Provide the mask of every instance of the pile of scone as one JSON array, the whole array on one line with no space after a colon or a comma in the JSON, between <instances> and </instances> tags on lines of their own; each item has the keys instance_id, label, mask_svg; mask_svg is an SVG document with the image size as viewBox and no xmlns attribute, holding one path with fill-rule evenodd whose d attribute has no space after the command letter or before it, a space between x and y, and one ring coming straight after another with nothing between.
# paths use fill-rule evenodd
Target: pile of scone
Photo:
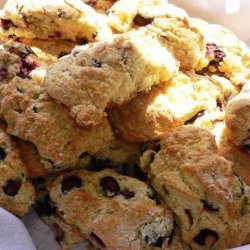
<instances>
[{"instance_id":1,"label":"pile of scone","mask_svg":"<svg viewBox=\"0 0 250 250\"><path fill-rule=\"evenodd\" d=\"M78 243L88 240L90 248L118 250L163 249L179 250L184 249L226 249L250 243L250 53L246 46L230 31L220 26L189 17L184 10L169 4L164 0L36 0L8 0L0 15L0 37L3 42L0 49L0 206L18 216L23 216L33 204L38 213L51 228L57 240L64 249L73 249Z\"/></svg>"}]
</instances>

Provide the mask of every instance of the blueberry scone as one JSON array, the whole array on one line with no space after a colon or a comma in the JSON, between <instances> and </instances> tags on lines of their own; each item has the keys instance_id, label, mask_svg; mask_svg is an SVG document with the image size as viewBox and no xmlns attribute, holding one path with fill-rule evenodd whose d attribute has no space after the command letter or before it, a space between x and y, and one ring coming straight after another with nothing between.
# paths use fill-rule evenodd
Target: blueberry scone
<instances>
[{"instance_id":1,"label":"blueberry scone","mask_svg":"<svg viewBox=\"0 0 250 250\"><path fill-rule=\"evenodd\" d=\"M108 111L108 118L117 136L126 141L137 142L157 140L163 132L177 126L193 123L199 123L199 125L210 128L215 120L223 120L224 116L224 107L228 98L235 95L237 92L227 80L220 82L210 78L197 75L192 73L186 74L180 72L170 80L157 86L153 86L151 91L145 94L140 95L119 108Z\"/></svg>"},{"instance_id":2,"label":"blueberry scone","mask_svg":"<svg viewBox=\"0 0 250 250\"><path fill-rule=\"evenodd\" d=\"M69 249L73 249L78 244L82 242L86 239L85 235L75 226L69 224L64 221L56 211L56 207L54 207L50 200L48 192L46 188L46 183L49 182L52 177L49 177L45 180L41 178L37 179L34 183L36 190L36 201L34 205L36 211L41 218L50 228L56 240L64 250Z\"/></svg>"},{"instance_id":3,"label":"blueberry scone","mask_svg":"<svg viewBox=\"0 0 250 250\"><path fill-rule=\"evenodd\" d=\"M152 32L160 35L164 43L167 44L169 48L176 58L180 63L180 68L183 70L190 70L196 67L205 56L205 44L203 36L199 30L190 25L187 15L184 10L167 3L167 1L161 0L134 0L130 1L124 0L120 0L114 4L110 11L109 18L109 23L116 31L123 32L133 29L137 29L141 27L145 27Z\"/></svg>"},{"instance_id":4,"label":"blueberry scone","mask_svg":"<svg viewBox=\"0 0 250 250\"><path fill-rule=\"evenodd\" d=\"M176 217L176 221L180 228L183 240L194 249L223 249L235 247L241 245L249 231L249 193L248 188L244 183L232 170L232 164L217 153L217 147L213 136L208 132L201 128L193 126L186 126L169 131L164 134L160 141L161 150L157 153L154 153L149 162L143 166L145 171L148 170L148 176L151 180L152 185L168 206L172 210Z\"/></svg>"},{"instance_id":5,"label":"blueberry scone","mask_svg":"<svg viewBox=\"0 0 250 250\"><path fill-rule=\"evenodd\" d=\"M227 132L230 138L235 145L239 146L246 151L249 150L250 142L250 86L250 82L248 82L242 89L240 94L238 95L230 101L226 109L225 119L225 123L227 128Z\"/></svg>"},{"instance_id":6,"label":"blueberry scone","mask_svg":"<svg viewBox=\"0 0 250 250\"><path fill-rule=\"evenodd\" d=\"M249 166L250 159L250 155L247 148L245 151L245 149L235 145L230 139L226 129L224 125L220 132L218 140L218 146L219 154L220 154L228 160L232 162L233 163L232 167L234 172L241 177L244 182L249 186L250 186L250 164Z\"/></svg>"},{"instance_id":7,"label":"blueberry scone","mask_svg":"<svg viewBox=\"0 0 250 250\"><path fill-rule=\"evenodd\" d=\"M0 15L1 23L1 35L7 37L13 37L33 39L53 40L58 39L75 41L82 38L92 41L95 37L97 33L97 20L95 11L81 0L53 0L55 1L45 0L41 1L37 0L30 1L20 0L8 0Z\"/></svg>"},{"instance_id":8,"label":"blueberry scone","mask_svg":"<svg viewBox=\"0 0 250 250\"><path fill-rule=\"evenodd\" d=\"M196 69L200 69L202 73L216 74L223 75L232 81L235 85L244 85L250 78L250 52L246 45L241 41L237 37L233 32L219 25L211 24L199 19L191 18L190 19L191 24L197 28L204 36L206 44L206 60L203 60L203 65L198 65Z\"/></svg>"},{"instance_id":9,"label":"blueberry scone","mask_svg":"<svg viewBox=\"0 0 250 250\"><path fill-rule=\"evenodd\" d=\"M109 169L106 169L99 172L90 172L86 170L81 170L63 174L56 178L49 187L50 196L55 205L67 223L74 224L82 230L87 236L90 241L98 248L117 249L157 249L157 247L167 246L168 238L171 233L173 225L172 216L169 210L159 205L152 199L152 191L148 188L146 184L136 179L121 175Z\"/></svg>"},{"instance_id":10,"label":"blueberry scone","mask_svg":"<svg viewBox=\"0 0 250 250\"><path fill-rule=\"evenodd\" d=\"M166 47L162 46L159 37L145 31L137 31L115 36L111 39L105 42L100 42L77 48L71 54L60 59L58 63L51 67L46 76L45 83L46 90L50 96L66 105L70 110L70 116L75 119L78 125L85 128L90 128L98 125L103 118L105 107L109 108L120 105L135 96L136 94L150 90L151 86L167 80L172 76L177 68L177 63Z\"/></svg>"},{"instance_id":11,"label":"blueberry scone","mask_svg":"<svg viewBox=\"0 0 250 250\"><path fill-rule=\"evenodd\" d=\"M27 213L30 207L33 203L35 198L35 194L33 186L27 179L27 171L25 165L21 159L19 151L11 137L5 131L4 127L1 124L0 129L0 167L1 171L0 180L0 207L1 207L18 216L22 216Z\"/></svg>"},{"instance_id":12,"label":"blueberry scone","mask_svg":"<svg viewBox=\"0 0 250 250\"><path fill-rule=\"evenodd\" d=\"M0 87L0 94L1 114L4 118L8 126L7 131L11 134L24 140L33 143L36 147L41 157L46 161L51 161L45 167L50 171L54 171L61 170L61 168L68 167L82 166L89 154L93 155L107 145L113 137L109 122L103 117L99 125L94 128L89 130L85 130L77 126L74 120L70 118L68 109L63 105L54 101L44 91L43 80L45 79L40 74L40 69L35 61L29 62L27 58L23 59L8 51L2 50L7 53L9 59L13 57L16 61L9 66L8 63L10 59L5 61L5 56L1 61L6 69L6 73L4 77L3 83ZM30 69L29 64L37 66L33 69Z\"/></svg>"}]
</instances>

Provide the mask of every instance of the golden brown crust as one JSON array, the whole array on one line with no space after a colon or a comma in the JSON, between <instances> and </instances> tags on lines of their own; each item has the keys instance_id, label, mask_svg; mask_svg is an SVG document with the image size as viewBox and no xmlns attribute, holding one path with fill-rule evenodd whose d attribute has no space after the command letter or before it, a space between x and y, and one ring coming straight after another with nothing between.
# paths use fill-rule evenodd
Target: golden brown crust
<instances>
[{"instance_id":1,"label":"golden brown crust","mask_svg":"<svg viewBox=\"0 0 250 250\"><path fill-rule=\"evenodd\" d=\"M117 137L130 142L139 142L157 140L163 132L182 125L186 123L196 123L209 129L213 129L213 122L224 119L224 107L226 100L234 91L221 83L215 82L210 78L197 75L190 72L189 74L179 73L167 82L154 86L150 92L138 96L126 104L117 109L108 110L108 118Z\"/></svg>"},{"instance_id":2,"label":"golden brown crust","mask_svg":"<svg viewBox=\"0 0 250 250\"><path fill-rule=\"evenodd\" d=\"M52 2L49 0L38 1L10 0L6 4L1 13L1 19L10 20L12 25L6 27L1 25L1 33L5 36L12 36L31 39L56 40L62 39L75 41L79 38L85 38L91 41L93 41L97 31L97 19L95 11L81 0L55 0Z\"/></svg>"},{"instance_id":3,"label":"golden brown crust","mask_svg":"<svg viewBox=\"0 0 250 250\"><path fill-rule=\"evenodd\" d=\"M161 236L164 239L170 235L172 228L172 219L170 213L162 207L156 205L155 201L148 198L152 193L150 189L144 183L132 178L120 175L111 170L106 169L99 172L89 172L85 170L76 171L60 176L50 185L49 190L52 201L56 203L59 211L63 212L63 218L68 222L76 225L84 232L88 234L88 238L98 247L110 249L151 249ZM70 189L65 190L67 179L75 180ZM102 225L112 225L108 230ZM109 183L105 183L105 179L109 178ZM110 182L113 188L109 189Z\"/></svg>"},{"instance_id":4,"label":"golden brown crust","mask_svg":"<svg viewBox=\"0 0 250 250\"><path fill-rule=\"evenodd\" d=\"M68 109L63 105L53 100L45 93L43 84L44 80L44 75L40 75L40 67L37 67L28 74L25 67L21 72L22 76L18 74L10 79L6 78L3 85L0 88L1 113L8 125L7 129L9 133L35 145L41 157L45 160L51 161L51 164L44 166L51 171L57 171L69 167L84 166L86 157L88 158L88 154L93 155L107 145L113 136L110 126L107 120L103 117L100 124L96 127L89 130L85 130L79 127L75 124L74 120L70 118ZM10 52L8 53L13 57L17 56ZM19 56L23 55L18 52ZM26 61L22 64L26 65Z\"/></svg>"},{"instance_id":5,"label":"golden brown crust","mask_svg":"<svg viewBox=\"0 0 250 250\"><path fill-rule=\"evenodd\" d=\"M124 32L144 26L149 30L158 34L162 37L163 41L169 48L176 58L180 63L180 68L183 70L190 70L196 67L205 56L205 45L203 36L201 32L190 24L188 17L185 11L170 4L165 1L146 0L136 0L134 1L120 0L112 7L109 13L109 23L111 27L120 32Z\"/></svg>"},{"instance_id":6,"label":"golden brown crust","mask_svg":"<svg viewBox=\"0 0 250 250\"><path fill-rule=\"evenodd\" d=\"M115 36L111 39L105 42L94 43L88 46L76 48L71 55L61 58L58 63L51 67L46 76L45 82L46 90L51 96L70 108L70 116L75 119L78 125L87 128L96 126L100 121L104 115L103 111L107 107L119 106L133 97L138 93L150 90L151 86L167 80L172 76L176 69L176 62L166 47L163 47L157 36L145 31L138 31ZM161 56L155 56L156 54Z\"/></svg>"},{"instance_id":7,"label":"golden brown crust","mask_svg":"<svg viewBox=\"0 0 250 250\"><path fill-rule=\"evenodd\" d=\"M156 154L152 163L148 168L149 176L154 188L161 196L177 217L176 222L180 227L183 239L187 244L191 245L193 249L198 249L208 247L211 249L222 249L241 245L248 233L248 229L245 225L249 222L249 208L248 201L249 193L248 188L232 170L232 163L218 155L215 141L212 135L203 129L191 126L178 128L165 133L161 139L161 150ZM243 233L237 236L237 231L241 231Z\"/></svg>"}]
</instances>

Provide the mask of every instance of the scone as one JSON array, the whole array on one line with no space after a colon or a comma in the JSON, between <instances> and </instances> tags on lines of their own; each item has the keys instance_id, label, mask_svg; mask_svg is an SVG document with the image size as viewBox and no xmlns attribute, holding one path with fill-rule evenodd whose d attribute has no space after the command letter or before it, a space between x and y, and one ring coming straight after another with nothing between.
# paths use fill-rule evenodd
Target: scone
<instances>
[{"instance_id":1,"label":"scone","mask_svg":"<svg viewBox=\"0 0 250 250\"><path fill-rule=\"evenodd\" d=\"M218 136L218 142L217 142L219 153L220 154L233 163L232 167L234 172L241 177L244 182L249 186L250 186L250 163L249 165L250 159L250 155L248 151L243 148L240 147L235 145L230 139L227 130L223 125L220 132Z\"/></svg>"},{"instance_id":2,"label":"scone","mask_svg":"<svg viewBox=\"0 0 250 250\"><path fill-rule=\"evenodd\" d=\"M3 127L1 123L0 128L0 167L1 171L0 180L0 207L1 207L18 216L22 216L27 213L30 207L34 203L35 195L33 186L27 179L27 171L25 166L22 160L21 161L20 153L10 135L5 132L4 125Z\"/></svg>"},{"instance_id":3,"label":"scone","mask_svg":"<svg viewBox=\"0 0 250 250\"><path fill-rule=\"evenodd\" d=\"M196 67L205 56L205 44L202 33L194 27L190 25L186 12L182 9L178 8L173 5L167 3L167 1L161 0L120 0L114 4L109 13L109 23L111 27L120 32L125 32L129 30L145 27L152 32L159 34L162 38L163 42L166 43L169 48L176 58L180 63L180 68L183 70L190 70Z\"/></svg>"},{"instance_id":4,"label":"scone","mask_svg":"<svg viewBox=\"0 0 250 250\"><path fill-rule=\"evenodd\" d=\"M224 119L224 107L229 99L238 92L232 87L230 82L224 79L214 79L197 75L192 73L186 74L180 72L170 80L157 86L153 86L151 91L145 94L139 95L128 103L119 108L108 111L108 118L117 137L130 142L139 142L157 140L163 132L172 128L185 124L196 123L211 130L214 122Z\"/></svg>"},{"instance_id":5,"label":"scone","mask_svg":"<svg viewBox=\"0 0 250 250\"><path fill-rule=\"evenodd\" d=\"M210 74L216 74L223 75L232 81L235 85L244 85L250 78L250 52L246 45L238 39L234 33L227 29L219 25L210 24L200 19L190 18L190 23L200 31L204 36L206 43L206 60L207 61L203 60L203 64L197 66L197 70L200 70L201 73Z\"/></svg>"},{"instance_id":6,"label":"scone","mask_svg":"<svg viewBox=\"0 0 250 250\"><path fill-rule=\"evenodd\" d=\"M148 176L151 180L152 185L168 206L174 213L176 217L176 221L180 228L183 240L194 249L227 249L241 245L249 231L249 189L239 177L232 172L232 163L228 161L223 157L218 154L216 144L213 136L208 132L201 128L193 126L185 126L165 133L160 140L161 147L160 151L151 158L152 163L148 162L148 166L144 165L144 170L148 172Z\"/></svg>"},{"instance_id":7,"label":"scone","mask_svg":"<svg viewBox=\"0 0 250 250\"><path fill-rule=\"evenodd\" d=\"M81 0L53 0L55 1L45 0L41 1L37 0L30 1L22 0L8 0L0 15L1 21L1 27L0 32L2 36L9 37L16 37L32 39L55 40L61 39L75 41L78 39L85 38L90 41L94 39L97 33L97 20L95 11Z\"/></svg>"},{"instance_id":8,"label":"scone","mask_svg":"<svg viewBox=\"0 0 250 250\"><path fill-rule=\"evenodd\" d=\"M230 101L226 109L225 119L225 123L227 128L227 132L229 136L233 143L237 146L239 146L246 151L249 151L250 147L250 93L250 80L242 89L240 94L238 95Z\"/></svg>"},{"instance_id":9,"label":"scone","mask_svg":"<svg viewBox=\"0 0 250 250\"><path fill-rule=\"evenodd\" d=\"M152 22L154 18L163 17L171 17L176 18L182 20L188 16L185 10L177 7L171 4L168 4L167 1L161 0L133 0L135 1L130 0L126 1L125 0L117 1L109 11L108 15L109 21L109 25L114 29L122 33L127 32L133 29L148 25Z\"/></svg>"},{"instance_id":10,"label":"scone","mask_svg":"<svg viewBox=\"0 0 250 250\"><path fill-rule=\"evenodd\" d=\"M80 127L89 128L97 126L103 118L105 107L109 108L120 105L129 100L141 92L145 92L150 90L151 86L167 80L173 75L178 66L176 61L166 47L162 46L161 38L144 30L142 30L114 36L111 40L104 42L95 43L75 49L71 54L60 59L58 63L51 67L46 76L45 83L46 90L50 96L66 105L70 110L70 115L76 122Z\"/></svg>"},{"instance_id":11,"label":"scone","mask_svg":"<svg viewBox=\"0 0 250 250\"><path fill-rule=\"evenodd\" d=\"M56 240L64 250L69 249L73 249L78 244L82 242L86 239L85 235L75 226L67 223L57 214L56 209L51 203L48 192L46 188L46 183L50 181L52 177L48 177L47 179L40 178L35 181L34 185L36 189L36 201L34 205L36 211L41 218L50 228Z\"/></svg>"},{"instance_id":12,"label":"scone","mask_svg":"<svg viewBox=\"0 0 250 250\"><path fill-rule=\"evenodd\" d=\"M111 170L107 169L99 172L90 172L86 170L75 171L63 174L56 178L49 187L49 193L52 200L67 223L74 224L82 230L87 236L90 241L98 248L117 249L160 249L166 245L173 226L173 221L171 213L164 206L156 205L155 201L150 199L152 192L145 183L135 179L118 174Z\"/></svg>"},{"instance_id":13,"label":"scone","mask_svg":"<svg viewBox=\"0 0 250 250\"><path fill-rule=\"evenodd\" d=\"M8 126L7 131L11 134L34 144L42 158L52 163L46 166L51 171L59 171L64 168L81 166L88 154L92 155L100 150L108 144L113 138L113 134L107 120L103 117L99 125L94 128L89 130L85 130L79 127L75 124L74 120L70 118L68 109L63 105L54 101L44 91L43 81L44 77L37 78L40 72L39 66L30 72L25 68L21 68L21 73L19 73L20 67L20 61L28 59L17 58L10 51L7 58L15 57L16 63L16 67L14 63L8 68L6 76L0 88L0 94L1 114L4 118ZM2 62L4 63L4 57ZM17 68L17 71L13 70Z\"/></svg>"}]
</instances>

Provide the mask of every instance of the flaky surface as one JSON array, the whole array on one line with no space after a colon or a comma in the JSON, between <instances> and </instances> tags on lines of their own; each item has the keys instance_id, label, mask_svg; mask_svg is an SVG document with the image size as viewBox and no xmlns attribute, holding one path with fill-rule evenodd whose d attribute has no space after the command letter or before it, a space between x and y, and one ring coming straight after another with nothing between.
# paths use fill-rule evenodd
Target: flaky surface
<instances>
[{"instance_id":1,"label":"flaky surface","mask_svg":"<svg viewBox=\"0 0 250 250\"><path fill-rule=\"evenodd\" d=\"M63 217L68 223L72 223L78 226L83 232L87 233L89 239L96 247L111 249L151 249L156 246L160 238L164 241L170 234L172 229L172 218L170 213L162 207L156 205L155 201L148 198L152 193L145 183L135 179L118 174L111 170L106 169L99 172L91 172L84 170L75 171L59 176L49 187L50 196L52 200L57 206L59 211L63 213ZM103 225L113 225L108 230Z\"/></svg>"},{"instance_id":2,"label":"flaky surface","mask_svg":"<svg viewBox=\"0 0 250 250\"><path fill-rule=\"evenodd\" d=\"M191 24L199 30L204 36L206 44L206 60L202 60L201 66L200 64L196 69L206 67L203 71L210 72L210 74L221 74L231 80L234 84L239 85L243 85L249 80L250 74L250 54L249 50L245 44L237 38L235 34L229 30L219 25L214 24L210 24L200 19L190 18Z\"/></svg>"},{"instance_id":3,"label":"flaky surface","mask_svg":"<svg viewBox=\"0 0 250 250\"><path fill-rule=\"evenodd\" d=\"M44 93L43 81L44 77L37 77L40 73L40 69L38 65L29 75L26 71L21 76L16 75L8 82L8 77L3 81L7 83L1 86L0 96L1 104L1 113L8 125L7 129L9 133L18 137L35 145L41 157L52 163L44 166L52 171L62 170L60 168L80 166L85 163L85 158L90 154L94 154L104 147L114 137L109 124L104 117L98 126L89 130L85 130L79 127L75 124L74 120L70 118L68 109L63 105L52 100L48 95ZM9 68L7 72L10 75Z\"/></svg>"},{"instance_id":4,"label":"flaky surface","mask_svg":"<svg viewBox=\"0 0 250 250\"><path fill-rule=\"evenodd\" d=\"M0 168L1 172L0 179L0 206L12 213L18 216L22 216L27 213L30 207L34 202L35 194L34 189L31 183L27 179L27 172L26 167L23 162L21 158L20 153L18 149L10 136L5 131L4 127L0 124Z\"/></svg>"},{"instance_id":5,"label":"flaky surface","mask_svg":"<svg viewBox=\"0 0 250 250\"><path fill-rule=\"evenodd\" d=\"M95 11L81 0L54 0L56 1L45 0L41 1L37 0L32 1L18 0L9 0L6 4L0 16L2 24L1 29L1 33L5 36L12 36L31 39L42 39L47 40L62 39L75 41L79 38L85 38L89 40L93 40L97 33L97 19Z\"/></svg>"},{"instance_id":6,"label":"flaky surface","mask_svg":"<svg viewBox=\"0 0 250 250\"><path fill-rule=\"evenodd\" d=\"M176 222L180 227L182 236L185 242L189 244L194 249L223 249L237 246L243 243L244 239L248 233L249 229L247 225L249 220L248 187L243 183L239 177L234 174L231 168L232 164L224 158L218 155L214 138L210 133L200 128L192 126L188 126L177 129L165 133L161 139L161 150L156 154L152 163L149 167L148 174L155 189L161 196L177 217ZM240 231L243 234L236 234Z\"/></svg>"},{"instance_id":7,"label":"flaky surface","mask_svg":"<svg viewBox=\"0 0 250 250\"><path fill-rule=\"evenodd\" d=\"M186 74L180 72L169 81L153 87L149 93L143 94L138 96L126 104L117 109L113 109L108 112L108 118L114 130L118 137L126 141L135 142L157 140L163 132L182 125L186 123L198 123L202 126L207 127L211 130L212 123L218 120L222 120L224 116L224 107L226 100L237 93L231 86L229 82L219 82L207 77L200 76L192 73Z\"/></svg>"},{"instance_id":8,"label":"flaky surface","mask_svg":"<svg viewBox=\"0 0 250 250\"><path fill-rule=\"evenodd\" d=\"M187 15L183 9L178 8L173 5L169 4L165 1L146 0L140 0L132 1L122 0L117 2L116 2L109 12L109 25L119 32L125 32L130 30L137 29L142 26L144 26L152 32L159 34L162 38L164 43L166 43L175 57L180 63L180 68L183 70L189 70L195 68L203 57L205 56L205 44L202 33L190 24Z\"/></svg>"},{"instance_id":9,"label":"flaky surface","mask_svg":"<svg viewBox=\"0 0 250 250\"><path fill-rule=\"evenodd\" d=\"M134 97L137 93L149 91L152 85L157 84L170 78L176 70L176 62L166 47L163 47L157 37L145 31L137 31L115 36L110 40L105 42L95 43L88 46L79 47L73 51L71 55L61 58L58 63L51 67L46 76L45 82L46 90L51 96L61 102L69 108L71 117L75 119L78 125L87 128L96 126L100 121L104 114L103 112L106 107L118 106Z\"/></svg>"}]
</instances>

